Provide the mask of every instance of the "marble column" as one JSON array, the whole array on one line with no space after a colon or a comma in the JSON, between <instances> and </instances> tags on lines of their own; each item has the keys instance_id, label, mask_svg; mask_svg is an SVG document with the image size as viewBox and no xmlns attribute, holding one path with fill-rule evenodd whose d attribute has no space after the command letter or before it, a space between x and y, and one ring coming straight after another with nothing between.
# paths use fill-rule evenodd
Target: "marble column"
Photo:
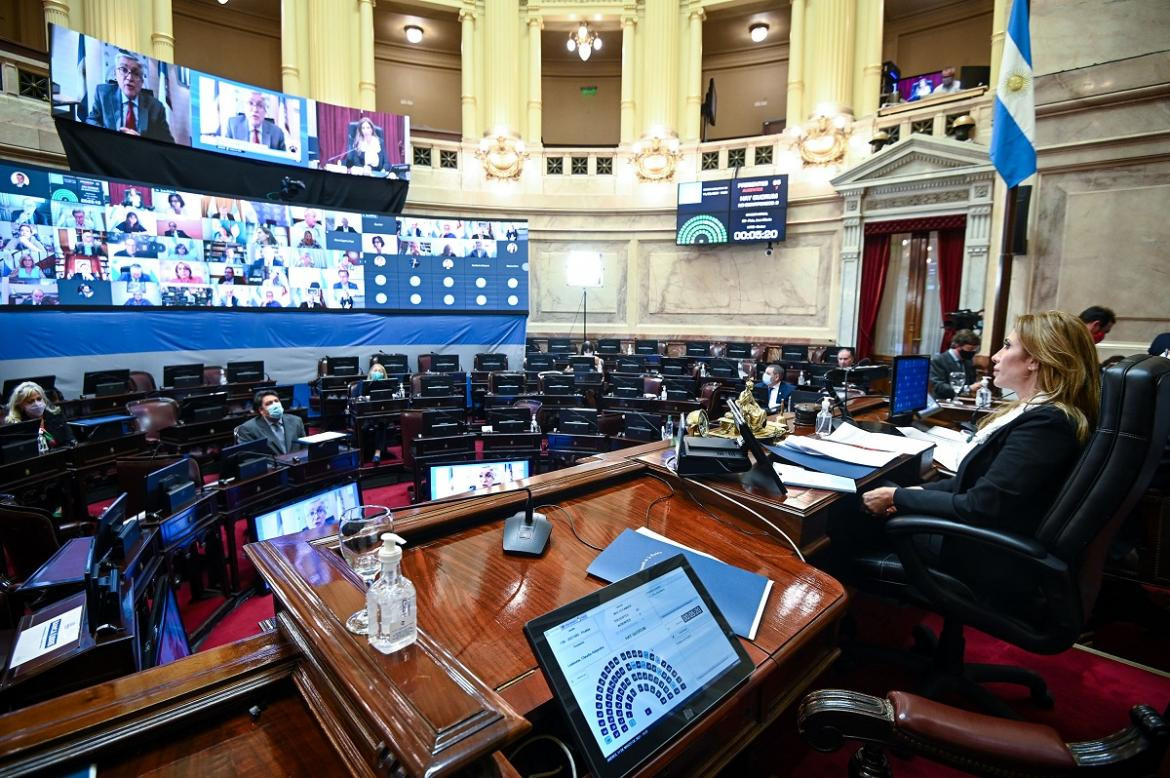
<instances>
[{"instance_id":1,"label":"marble column","mask_svg":"<svg viewBox=\"0 0 1170 778\"><path fill-rule=\"evenodd\" d=\"M701 130L700 108L702 100L702 27L705 15L701 7L694 7L689 14L689 38L687 56L689 66L687 76L684 120L682 126L683 140L689 142L699 142Z\"/></svg>"},{"instance_id":2,"label":"marble column","mask_svg":"<svg viewBox=\"0 0 1170 778\"><path fill-rule=\"evenodd\" d=\"M170 63L174 63L174 41L172 17L172 5L171 0L153 0L152 4L153 16L153 23L150 35L151 48L150 53L156 59Z\"/></svg>"},{"instance_id":3,"label":"marble column","mask_svg":"<svg viewBox=\"0 0 1170 778\"><path fill-rule=\"evenodd\" d=\"M542 75L541 32L543 28L543 20L538 14L528 17L528 75L527 128L526 138L529 146L539 146L542 141Z\"/></svg>"},{"instance_id":4,"label":"marble column","mask_svg":"<svg viewBox=\"0 0 1170 778\"><path fill-rule=\"evenodd\" d=\"M472 9L464 8L459 11L458 17L461 25L461 110L462 136L464 140L477 140L482 133L479 127L475 83L475 13Z\"/></svg>"},{"instance_id":5,"label":"marble column","mask_svg":"<svg viewBox=\"0 0 1170 778\"><path fill-rule=\"evenodd\" d=\"M989 81L990 89L994 93L998 83L998 75L1002 59L1004 42L1011 5L1011 0L995 0L993 10L991 45L990 74Z\"/></svg>"},{"instance_id":6,"label":"marble column","mask_svg":"<svg viewBox=\"0 0 1170 778\"><path fill-rule=\"evenodd\" d=\"M76 29L80 26L73 23L73 0L43 0L43 7L46 26L46 39L48 40L47 25L52 24L67 28Z\"/></svg>"},{"instance_id":7,"label":"marble column","mask_svg":"<svg viewBox=\"0 0 1170 778\"><path fill-rule=\"evenodd\" d=\"M374 110L376 106L375 59L374 50L374 26L373 15L375 0L358 0L358 36L359 42L358 63L358 83L357 106L365 110Z\"/></svg>"},{"instance_id":8,"label":"marble column","mask_svg":"<svg viewBox=\"0 0 1170 778\"><path fill-rule=\"evenodd\" d=\"M874 114L879 109L881 86L883 26L884 16L884 0L859 0L857 7L857 21L855 54L858 71L855 75L853 102L854 115L860 117Z\"/></svg>"},{"instance_id":9,"label":"marble column","mask_svg":"<svg viewBox=\"0 0 1170 778\"><path fill-rule=\"evenodd\" d=\"M518 107L518 94L517 83L519 76L520 17L518 0L493 0L485 6L486 44L488 48L485 52L485 78L487 118L486 131L493 133L504 128L511 132L520 132L522 128Z\"/></svg>"},{"instance_id":10,"label":"marble column","mask_svg":"<svg viewBox=\"0 0 1170 778\"><path fill-rule=\"evenodd\" d=\"M791 0L786 119L787 126L795 126L806 119L807 112L804 107L804 60L805 10L806 0Z\"/></svg>"},{"instance_id":11,"label":"marble column","mask_svg":"<svg viewBox=\"0 0 1170 778\"><path fill-rule=\"evenodd\" d=\"M305 0L281 0L281 61L282 91L295 95L304 95L308 93L307 74L305 70L305 57L300 45L300 17L303 11L307 10Z\"/></svg>"},{"instance_id":12,"label":"marble column","mask_svg":"<svg viewBox=\"0 0 1170 778\"><path fill-rule=\"evenodd\" d=\"M667 137L675 133L674 119L677 113L678 45L679 0L656 0L647 4L645 10L645 28L648 32L642 37L644 54L640 76L643 87L641 136L660 133Z\"/></svg>"},{"instance_id":13,"label":"marble column","mask_svg":"<svg viewBox=\"0 0 1170 778\"><path fill-rule=\"evenodd\" d=\"M810 0L810 14L806 22L811 52L815 55L816 68L808 68L810 112L835 114L851 112L853 95L854 49L856 14L855 0Z\"/></svg>"},{"instance_id":14,"label":"marble column","mask_svg":"<svg viewBox=\"0 0 1170 778\"><path fill-rule=\"evenodd\" d=\"M310 75L310 97L327 102L345 106L354 106L358 103L356 89L358 79L355 41L357 33L358 9L356 3L348 4L339 3L335 0L308 0L307 29L312 31L312 44L307 48L308 71Z\"/></svg>"},{"instance_id":15,"label":"marble column","mask_svg":"<svg viewBox=\"0 0 1170 778\"><path fill-rule=\"evenodd\" d=\"M624 145L633 142L636 125L636 104L634 96L636 58L635 54L637 13L629 12L622 16L622 48L621 71L620 116L620 142Z\"/></svg>"},{"instance_id":16,"label":"marble column","mask_svg":"<svg viewBox=\"0 0 1170 778\"><path fill-rule=\"evenodd\" d=\"M860 304L861 260L864 240L861 204L863 191L858 190L845 193L845 198L843 222L844 228L841 247L841 302L838 320L837 343L856 343L857 335L857 326Z\"/></svg>"},{"instance_id":17,"label":"marble column","mask_svg":"<svg viewBox=\"0 0 1170 778\"><path fill-rule=\"evenodd\" d=\"M143 22L143 6L134 0L84 0L83 9L85 24L83 31L88 35L130 50L144 53L148 51L149 35Z\"/></svg>"}]
</instances>

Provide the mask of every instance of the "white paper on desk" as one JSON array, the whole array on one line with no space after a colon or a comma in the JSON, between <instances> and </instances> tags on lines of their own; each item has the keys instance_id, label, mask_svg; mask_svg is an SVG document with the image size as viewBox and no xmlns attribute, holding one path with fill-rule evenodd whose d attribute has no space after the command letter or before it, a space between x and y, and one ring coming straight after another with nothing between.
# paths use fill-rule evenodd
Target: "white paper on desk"
<instances>
[{"instance_id":1,"label":"white paper on desk","mask_svg":"<svg viewBox=\"0 0 1170 778\"><path fill-rule=\"evenodd\" d=\"M696 554L702 556L722 562L717 557L677 542L645 527L641 527L635 531L658 541L681 548ZM774 582L768 578L756 611L750 631L751 639L756 635L763 615L765 605Z\"/></svg>"},{"instance_id":2,"label":"white paper on desk","mask_svg":"<svg viewBox=\"0 0 1170 778\"><path fill-rule=\"evenodd\" d=\"M933 457L936 464L951 473L955 473L966 452L966 436L961 433L952 434L954 431L934 426L929 432L924 432L912 427L898 427L899 431L909 438L930 442L934 444L935 448Z\"/></svg>"},{"instance_id":3,"label":"white paper on desk","mask_svg":"<svg viewBox=\"0 0 1170 778\"><path fill-rule=\"evenodd\" d=\"M831 441L849 444L875 450L915 456L930 448L933 442L887 434L868 432L846 422L840 425L829 437Z\"/></svg>"},{"instance_id":4,"label":"white paper on desk","mask_svg":"<svg viewBox=\"0 0 1170 778\"><path fill-rule=\"evenodd\" d=\"M841 476L818 472L792 465L774 463L774 468L786 486L821 489L837 492L856 493L856 484L855 480Z\"/></svg>"},{"instance_id":5,"label":"white paper on desk","mask_svg":"<svg viewBox=\"0 0 1170 778\"><path fill-rule=\"evenodd\" d=\"M311 435L309 435L298 438L298 442L308 445L325 442L346 437L346 433L331 431L327 431Z\"/></svg>"},{"instance_id":6,"label":"white paper on desk","mask_svg":"<svg viewBox=\"0 0 1170 778\"><path fill-rule=\"evenodd\" d=\"M814 438L810 436L789 436L784 440L785 444L807 453L828 457L843 462L871 467L882 467L897 458L899 454L890 452L867 449L853 445Z\"/></svg>"},{"instance_id":7,"label":"white paper on desk","mask_svg":"<svg viewBox=\"0 0 1170 778\"><path fill-rule=\"evenodd\" d=\"M25 629L18 637L13 651L10 667L14 668L53 651L65 647L78 639L84 606L79 606L58 616Z\"/></svg>"}]
</instances>

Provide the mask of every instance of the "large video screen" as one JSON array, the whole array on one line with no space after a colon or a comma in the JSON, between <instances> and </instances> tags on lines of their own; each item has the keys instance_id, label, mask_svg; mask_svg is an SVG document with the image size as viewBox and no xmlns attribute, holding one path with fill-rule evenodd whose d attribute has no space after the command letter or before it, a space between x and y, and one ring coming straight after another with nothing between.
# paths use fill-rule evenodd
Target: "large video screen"
<instances>
[{"instance_id":1,"label":"large video screen","mask_svg":"<svg viewBox=\"0 0 1170 778\"><path fill-rule=\"evenodd\" d=\"M678 202L676 220L676 245L743 243L785 240L788 193L788 175L776 175L767 177L687 182L678 185Z\"/></svg>"},{"instance_id":2,"label":"large video screen","mask_svg":"<svg viewBox=\"0 0 1170 778\"><path fill-rule=\"evenodd\" d=\"M53 24L50 39L51 78L53 85L52 110L54 115L125 133L229 155L342 173L389 178L408 178L409 117L339 106L268 90L151 58Z\"/></svg>"},{"instance_id":3,"label":"large video screen","mask_svg":"<svg viewBox=\"0 0 1170 778\"><path fill-rule=\"evenodd\" d=\"M528 222L362 213L240 199L86 176L28 165L0 164L0 306L153 307L259 309L357 309L419 311L525 311L528 304Z\"/></svg>"}]
</instances>

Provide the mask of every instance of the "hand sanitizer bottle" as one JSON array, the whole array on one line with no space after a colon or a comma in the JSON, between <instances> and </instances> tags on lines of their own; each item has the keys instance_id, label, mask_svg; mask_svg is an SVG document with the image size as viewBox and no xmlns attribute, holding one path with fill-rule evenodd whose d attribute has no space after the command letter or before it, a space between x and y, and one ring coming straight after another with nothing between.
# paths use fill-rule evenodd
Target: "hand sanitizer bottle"
<instances>
[{"instance_id":1,"label":"hand sanitizer bottle","mask_svg":"<svg viewBox=\"0 0 1170 778\"><path fill-rule=\"evenodd\" d=\"M832 433L832 413L830 403L830 399L826 397L822 399L821 409L816 418L815 433L817 437L826 438Z\"/></svg>"},{"instance_id":2,"label":"hand sanitizer bottle","mask_svg":"<svg viewBox=\"0 0 1170 778\"><path fill-rule=\"evenodd\" d=\"M666 418L664 430L666 439L673 439L674 435L674 421L672 416L668 415Z\"/></svg>"},{"instance_id":3,"label":"hand sanitizer bottle","mask_svg":"<svg viewBox=\"0 0 1170 778\"><path fill-rule=\"evenodd\" d=\"M400 573L402 552L399 546L407 541L394 533L384 533L381 537L384 545L377 553L381 568L380 578L367 590L368 642L381 653L390 654L415 642L417 638L416 593L413 584Z\"/></svg>"},{"instance_id":4,"label":"hand sanitizer bottle","mask_svg":"<svg viewBox=\"0 0 1170 778\"><path fill-rule=\"evenodd\" d=\"M977 409L987 409L991 407L992 403L992 394L989 386L990 378L986 376L982 378L981 387L976 391L975 404Z\"/></svg>"},{"instance_id":5,"label":"hand sanitizer bottle","mask_svg":"<svg viewBox=\"0 0 1170 778\"><path fill-rule=\"evenodd\" d=\"M668 400L668 394L664 385L660 390L659 399L662 400Z\"/></svg>"},{"instance_id":6,"label":"hand sanitizer bottle","mask_svg":"<svg viewBox=\"0 0 1170 778\"><path fill-rule=\"evenodd\" d=\"M541 429L538 422L536 413L532 413L531 420L530 428L530 432L535 433L540 433Z\"/></svg>"},{"instance_id":7,"label":"hand sanitizer bottle","mask_svg":"<svg viewBox=\"0 0 1170 778\"><path fill-rule=\"evenodd\" d=\"M804 370L802 369L799 374L797 384L802 386L806 384L806 378Z\"/></svg>"},{"instance_id":8,"label":"hand sanitizer bottle","mask_svg":"<svg viewBox=\"0 0 1170 778\"><path fill-rule=\"evenodd\" d=\"M705 365L705 362L700 362L700 377L703 378L707 377L707 373Z\"/></svg>"}]
</instances>

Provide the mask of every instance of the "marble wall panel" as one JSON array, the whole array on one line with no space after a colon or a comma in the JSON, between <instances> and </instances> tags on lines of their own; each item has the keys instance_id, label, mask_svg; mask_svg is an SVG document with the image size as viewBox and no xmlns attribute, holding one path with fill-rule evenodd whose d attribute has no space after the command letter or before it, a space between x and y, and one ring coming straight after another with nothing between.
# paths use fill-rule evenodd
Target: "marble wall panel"
<instances>
[{"instance_id":1,"label":"marble wall panel","mask_svg":"<svg viewBox=\"0 0 1170 778\"><path fill-rule=\"evenodd\" d=\"M1167 46L1167 32L1170 28L1170 3L1165 0L1032 0L1031 8L1033 64L1036 75L1053 73L1165 50Z\"/></svg>"},{"instance_id":2,"label":"marble wall panel","mask_svg":"<svg viewBox=\"0 0 1170 778\"><path fill-rule=\"evenodd\" d=\"M574 251L588 251L601 253L603 263L602 286L588 289L587 310L591 321L611 323L620 323L625 321L625 304L628 243L614 241L546 241L530 244L534 249L530 262L530 307L532 320L548 323L579 320L582 304L582 289L567 284L566 273Z\"/></svg>"}]
</instances>

